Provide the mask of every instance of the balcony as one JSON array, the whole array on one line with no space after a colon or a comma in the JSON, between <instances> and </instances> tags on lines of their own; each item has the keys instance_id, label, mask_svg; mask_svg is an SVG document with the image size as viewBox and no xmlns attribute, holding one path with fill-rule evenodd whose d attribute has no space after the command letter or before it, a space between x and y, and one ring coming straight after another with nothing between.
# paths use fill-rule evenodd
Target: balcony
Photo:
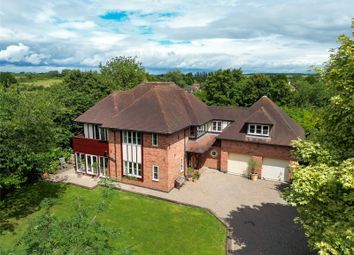
<instances>
[{"instance_id":1,"label":"balcony","mask_svg":"<svg viewBox=\"0 0 354 255\"><path fill-rule=\"evenodd\" d=\"M83 134L79 134L81 135L74 136L72 141L73 143L73 148L74 152L78 152L100 156L108 156L109 147L107 141L102 141L97 139L93 139L85 138Z\"/></svg>"}]
</instances>

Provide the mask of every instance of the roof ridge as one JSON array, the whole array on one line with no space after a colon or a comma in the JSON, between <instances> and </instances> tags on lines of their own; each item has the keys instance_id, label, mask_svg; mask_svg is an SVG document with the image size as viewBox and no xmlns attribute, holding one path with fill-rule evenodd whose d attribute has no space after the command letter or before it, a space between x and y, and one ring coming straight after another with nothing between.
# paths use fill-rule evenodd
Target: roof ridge
<instances>
[{"instance_id":1,"label":"roof ridge","mask_svg":"<svg viewBox=\"0 0 354 255\"><path fill-rule=\"evenodd\" d=\"M189 108L189 112L192 114L194 119L197 120L197 118L193 109L190 98L190 94L186 92L183 89L182 92L187 93L185 94L188 96L184 97L181 98L185 98L187 102ZM191 125L193 122L193 121L194 120L190 119L190 115L188 114L190 121ZM181 97L181 94L180 95Z\"/></svg>"},{"instance_id":2,"label":"roof ridge","mask_svg":"<svg viewBox=\"0 0 354 255\"><path fill-rule=\"evenodd\" d=\"M155 89L151 90L154 92L157 98L158 103L160 107L163 118L166 125L168 129L169 131L170 129L170 127L168 122L167 122L165 110L163 109L160 96L159 93L157 93Z\"/></svg>"},{"instance_id":3,"label":"roof ridge","mask_svg":"<svg viewBox=\"0 0 354 255\"><path fill-rule=\"evenodd\" d=\"M133 100L124 108L120 111L114 114L112 117L113 118L119 114L123 112L128 109L128 108L134 104L144 96L151 90L149 88L148 90L144 91L141 95L137 97ZM120 93L125 93L132 94L132 90L127 90L123 91L120 91ZM133 90L139 86L138 84L137 86L133 88ZM115 103L115 97L114 99L114 105Z\"/></svg>"},{"instance_id":4,"label":"roof ridge","mask_svg":"<svg viewBox=\"0 0 354 255\"><path fill-rule=\"evenodd\" d=\"M285 113L267 97L265 98L269 99L272 103L271 106L280 116L283 120L293 133L296 137L297 133L295 129L294 131L294 129L289 123L287 119L286 119L284 115ZM263 97L265 97L264 95Z\"/></svg>"}]
</instances>

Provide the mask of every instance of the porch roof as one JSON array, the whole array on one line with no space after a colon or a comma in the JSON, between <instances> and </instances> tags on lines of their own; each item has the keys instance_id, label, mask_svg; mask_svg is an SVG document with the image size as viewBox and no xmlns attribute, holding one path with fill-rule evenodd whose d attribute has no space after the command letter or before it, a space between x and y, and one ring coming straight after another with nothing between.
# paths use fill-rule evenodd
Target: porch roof
<instances>
[{"instance_id":1,"label":"porch roof","mask_svg":"<svg viewBox=\"0 0 354 255\"><path fill-rule=\"evenodd\" d=\"M208 133L196 140L190 140L187 142L186 149L187 152L199 153L203 153L209 150L216 140L217 134L208 134Z\"/></svg>"}]
</instances>

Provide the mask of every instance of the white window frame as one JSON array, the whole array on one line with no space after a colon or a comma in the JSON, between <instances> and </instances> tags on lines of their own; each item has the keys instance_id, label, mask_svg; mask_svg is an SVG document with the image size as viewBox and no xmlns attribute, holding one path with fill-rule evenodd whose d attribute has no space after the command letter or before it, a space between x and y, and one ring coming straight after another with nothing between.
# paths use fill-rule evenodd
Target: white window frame
<instances>
[{"instance_id":1,"label":"white window frame","mask_svg":"<svg viewBox=\"0 0 354 255\"><path fill-rule=\"evenodd\" d=\"M222 130L222 121L212 121L212 131L215 132L221 132ZM215 124L215 128L214 126Z\"/></svg>"},{"instance_id":2,"label":"white window frame","mask_svg":"<svg viewBox=\"0 0 354 255\"><path fill-rule=\"evenodd\" d=\"M140 163L129 161L123 160L123 172L125 176L135 177L136 178L142 178L142 164Z\"/></svg>"},{"instance_id":3,"label":"white window frame","mask_svg":"<svg viewBox=\"0 0 354 255\"><path fill-rule=\"evenodd\" d=\"M131 131L123 131L122 138L123 136L123 143L125 144L129 144L142 145L142 134L141 132Z\"/></svg>"},{"instance_id":4,"label":"white window frame","mask_svg":"<svg viewBox=\"0 0 354 255\"><path fill-rule=\"evenodd\" d=\"M97 155L87 154L85 155L86 161L86 173L92 175L98 175L99 173L99 157ZM94 156L96 159L97 166L96 173L95 172L93 169L93 160ZM90 161L91 161L91 165L89 167L88 160L89 156L91 158ZM91 168L91 171L88 170Z\"/></svg>"},{"instance_id":5,"label":"white window frame","mask_svg":"<svg viewBox=\"0 0 354 255\"><path fill-rule=\"evenodd\" d=\"M152 146L157 147L158 147L159 142L159 138L157 133L152 133L152 141L151 139ZM156 143L155 141L156 139Z\"/></svg>"},{"instance_id":6,"label":"white window frame","mask_svg":"<svg viewBox=\"0 0 354 255\"><path fill-rule=\"evenodd\" d=\"M84 153L77 152L75 153L76 167L76 171L79 172L85 172L86 166L86 158ZM82 154L83 158L83 168L82 170L79 166L79 159L81 156Z\"/></svg>"},{"instance_id":7,"label":"white window frame","mask_svg":"<svg viewBox=\"0 0 354 255\"><path fill-rule=\"evenodd\" d=\"M247 133L249 135L259 136L268 137L270 136L270 125L256 124L248 124L248 128ZM252 126L254 130L252 133L251 128ZM258 130L260 127L260 132L257 132L257 128ZM264 131L268 130L267 131L267 132Z\"/></svg>"},{"instance_id":8,"label":"white window frame","mask_svg":"<svg viewBox=\"0 0 354 255\"><path fill-rule=\"evenodd\" d=\"M153 165L152 170L152 180L155 181L159 181L159 166L155 165ZM155 178L155 170L157 170L157 178Z\"/></svg>"},{"instance_id":9,"label":"white window frame","mask_svg":"<svg viewBox=\"0 0 354 255\"><path fill-rule=\"evenodd\" d=\"M108 175L109 166L109 162L108 157L100 156L99 157L99 176L107 177ZM104 164L103 165L104 168L102 170L101 165L102 160L104 162L104 160L107 160L107 167L104 167Z\"/></svg>"}]
</instances>

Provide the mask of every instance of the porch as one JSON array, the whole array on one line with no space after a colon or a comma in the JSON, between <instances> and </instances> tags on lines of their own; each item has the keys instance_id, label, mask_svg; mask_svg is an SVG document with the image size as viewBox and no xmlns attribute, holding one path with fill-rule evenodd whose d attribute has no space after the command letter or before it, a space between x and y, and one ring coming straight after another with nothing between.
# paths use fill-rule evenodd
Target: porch
<instances>
[{"instance_id":1,"label":"porch","mask_svg":"<svg viewBox=\"0 0 354 255\"><path fill-rule=\"evenodd\" d=\"M218 148L220 145L218 140L216 140L217 135L208 133L195 140L189 140L186 147L187 157L187 166L198 170L204 166L208 158L210 158L215 161L218 161L219 156L219 152ZM217 168L218 162L215 162L215 167L211 168ZM209 155L207 152L210 151Z\"/></svg>"}]
</instances>

